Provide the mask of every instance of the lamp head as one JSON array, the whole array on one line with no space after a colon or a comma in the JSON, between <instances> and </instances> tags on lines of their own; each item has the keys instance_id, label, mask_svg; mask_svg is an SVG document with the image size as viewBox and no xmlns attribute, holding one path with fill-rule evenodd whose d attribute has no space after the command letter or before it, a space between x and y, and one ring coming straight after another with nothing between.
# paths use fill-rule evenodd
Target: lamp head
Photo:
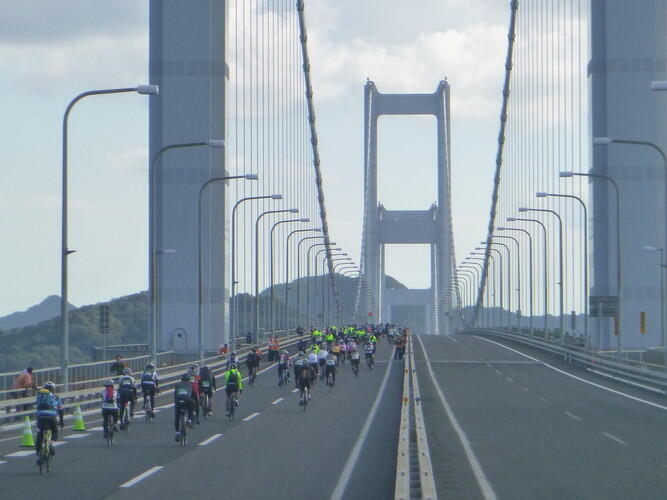
<instances>
[{"instance_id":1,"label":"lamp head","mask_svg":"<svg viewBox=\"0 0 667 500\"><path fill-rule=\"evenodd\" d=\"M289 213L298 213L299 211L299 209L297 208L291 208L290 210L289 208Z\"/></svg>"},{"instance_id":2,"label":"lamp head","mask_svg":"<svg viewBox=\"0 0 667 500\"><path fill-rule=\"evenodd\" d=\"M650 251L655 252L653 251L658 251L658 248L657 248L653 246L645 246L642 248L646 251Z\"/></svg>"},{"instance_id":3,"label":"lamp head","mask_svg":"<svg viewBox=\"0 0 667 500\"><path fill-rule=\"evenodd\" d=\"M303 223L310 222L310 218L302 218L298 220L301 222L305 222Z\"/></svg>"},{"instance_id":4,"label":"lamp head","mask_svg":"<svg viewBox=\"0 0 667 500\"><path fill-rule=\"evenodd\" d=\"M496 229L499 231L504 231L507 229L504 227L497 227Z\"/></svg>"},{"instance_id":5,"label":"lamp head","mask_svg":"<svg viewBox=\"0 0 667 500\"><path fill-rule=\"evenodd\" d=\"M596 137L594 138L593 139L593 144L596 145L608 145L612 143L613 143L613 139L609 137Z\"/></svg>"},{"instance_id":6,"label":"lamp head","mask_svg":"<svg viewBox=\"0 0 667 500\"><path fill-rule=\"evenodd\" d=\"M270 197L270 199L277 200L281 200L283 199L283 195L281 194L272 194Z\"/></svg>"},{"instance_id":7,"label":"lamp head","mask_svg":"<svg viewBox=\"0 0 667 500\"><path fill-rule=\"evenodd\" d=\"M666 91L667 89L667 81L652 81L651 84L651 90L656 91Z\"/></svg>"},{"instance_id":8,"label":"lamp head","mask_svg":"<svg viewBox=\"0 0 667 500\"><path fill-rule=\"evenodd\" d=\"M562 171L560 172L559 173L559 177L564 178L574 177L574 172L570 171Z\"/></svg>"},{"instance_id":9,"label":"lamp head","mask_svg":"<svg viewBox=\"0 0 667 500\"><path fill-rule=\"evenodd\" d=\"M548 196L549 196L549 194L545 192L536 192L535 196L538 198L544 198Z\"/></svg>"},{"instance_id":10,"label":"lamp head","mask_svg":"<svg viewBox=\"0 0 667 500\"><path fill-rule=\"evenodd\" d=\"M147 85L143 84L145 85L138 85L136 88L136 92L143 95L158 95L159 93L159 86L157 85Z\"/></svg>"},{"instance_id":11,"label":"lamp head","mask_svg":"<svg viewBox=\"0 0 667 500\"><path fill-rule=\"evenodd\" d=\"M317 232L322 232L322 229L320 228L315 228L313 229L312 230L312 231Z\"/></svg>"},{"instance_id":12,"label":"lamp head","mask_svg":"<svg viewBox=\"0 0 667 500\"><path fill-rule=\"evenodd\" d=\"M513 217L509 217L505 219L509 222L513 222L517 221L517 219Z\"/></svg>"},{"instance_id":13,"label":"lamp head","mask_svg":"<svg viewBox=\"0 0 667 500\"><path fill-rule=\"evenodd\" d=\"M210 147L217 148L224 148L225 146L225 141L220 139L211 139L207 141L207 145Z\"/></svg>"},{"instance_id":14,"label":"lamp head","mask_svg":"<svg viewBox=\"0 0 667 500\"><path fill-rule=\"evenodd\" d=\"M520 212L527 212L528 210L529 209L525 207L521 207L517 210Z\"/></svg>"},{"instance_id":15,"label":"lamp head","mask_svg":"<svg viewBox=\"0 0 667 500\"><path fill-rule=\"evenodd\" d=\"M256 174L247 174L243 177L247 180L258 180L258 175Z\"/></svg>"}]
</instances>

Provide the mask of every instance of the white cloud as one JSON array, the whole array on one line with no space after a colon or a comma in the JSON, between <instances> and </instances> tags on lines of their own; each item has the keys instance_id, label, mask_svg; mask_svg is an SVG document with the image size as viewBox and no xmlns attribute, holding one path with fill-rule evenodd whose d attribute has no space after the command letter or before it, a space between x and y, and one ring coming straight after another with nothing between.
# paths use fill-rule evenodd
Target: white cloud
<instances>
[{"instance_id":1,"label":"white cloud","mask_svg":"<svg viewBox=\"0 0 667 500\"><path fill-rule=\"evenodd\" d=\"M148 148L144 145L135 145L109 155L107 161L112 168L131 172L135 174L147 175L148 171Z\"/></svg>"}]
</instances>

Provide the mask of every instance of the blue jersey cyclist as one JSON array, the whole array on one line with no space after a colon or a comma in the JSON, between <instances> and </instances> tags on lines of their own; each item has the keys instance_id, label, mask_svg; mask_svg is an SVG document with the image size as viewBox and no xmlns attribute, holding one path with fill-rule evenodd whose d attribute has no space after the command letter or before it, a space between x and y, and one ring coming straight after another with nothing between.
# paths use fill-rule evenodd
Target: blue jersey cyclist
<instances>
[{"instance_id":1,"label":"blue jersey cyclist","mask_svg":"<svg viewBox=\"0 0 667 500\"><path fill-rule=\"evenodd\" d=\"M52 433L52 441L57 441L58 437L58 416L60 419L60 424L62 427L63 417L63 408L61 400L55 393L55 384L49 381L44 384L43 388L39 390L36 399L36 403L37 413L36 411L38 433L36 442L37 464L40 465L40 461L39 456L43 440L44 432L49 429ZM50 454L55 456L55 449L51 445Z\"/></svg>"}]
</instances>

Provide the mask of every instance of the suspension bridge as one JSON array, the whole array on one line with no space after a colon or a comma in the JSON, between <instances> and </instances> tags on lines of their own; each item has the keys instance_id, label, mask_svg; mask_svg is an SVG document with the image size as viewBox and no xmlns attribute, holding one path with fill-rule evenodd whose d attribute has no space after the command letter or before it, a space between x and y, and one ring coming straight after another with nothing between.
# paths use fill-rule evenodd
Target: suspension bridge
<instances>
[{"instance_id":1,"label":"suspension bridge","mask_svg":"<svg viewBox=\"0 0 667 500\"><path fill-rule=\"evenodd\" d=\"M149 80L136 87L91 90L74 97L66 108L63 123L60 366L34 370L36 382L55 381L66 413L52 473L38 478L30 441L34 427L33 396L10 387L17 373L0 374L0 471L3 498L151 498L178 497L290 498L302 494L335 499L380 498L412 499L664 498L667 458L660 437L667 422L667 370L664 281L667 148L667 66L666 62L667 1L533 0L507 2L507 44L503 78L497 84L499 117L496 161L488 180L488 225L477 227L476 243L466 249L459 220L468 208L457 199L457 179L466 174L453 161L457 81L432 81L432 93L390 93L379 79L359 83L364 155L359 161L364 197L360 248L343 248L329 223L338 210L324 195L337 167L322 160L316 115L318 85L312 69L326 62L311 58L307 26L309 1L151 1ZM68 263L74 250L68 245L68 151L77 147L69 117L106 94L139 93L149 99L148 244L149 318L145 346L125 362L138 375L149 361L159 366L162 391L156 401L157 418L150 422L138 408L131 429L109 449L101 438L100 385L109 374L108 362L72 364L69 358ZM381 336L375 359L357 375L341 361L334 389L317 382L305 412L295 385L279 386L275 360L263 364L255 384L245 389L234 421L225 416L224 374L228 352L237 351L243 361L252 346L282 345L293 359L313 328L337 330L350 325L375 325ZM436 197L418 209L390 208L377 189L383 166L378 150L381 116L433 116L436 126ZM173 388L189 365L206 363L219 378L212 416L191 432L187 447L173 442ZM428 246L430 286L417 289L392 286L387 271L387 249L395 244ZM420 327L401 323L407 306ZM403 340L392 323L412 329Z\"/></svg>"}]
</instances>

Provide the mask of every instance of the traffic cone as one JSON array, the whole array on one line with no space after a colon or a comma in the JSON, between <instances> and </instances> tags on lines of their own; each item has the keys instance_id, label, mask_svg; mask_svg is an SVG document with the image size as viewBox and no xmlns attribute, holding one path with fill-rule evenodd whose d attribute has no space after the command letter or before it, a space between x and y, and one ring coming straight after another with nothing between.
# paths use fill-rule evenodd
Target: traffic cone
<instances>
[{"instance_id":1,"label":"traffic cone","mask_svg":"<svg viewBox=\"0 0 667 500\"><path fill-rule=\"evenodd\" d=\"M75 414L73 427L73 431L84 431L86 430L81 411L80 406L81 405L77 405L75 409Z\"/></svg>"},{"instance_id":2,"label":"traffic cone","mask_svg":"<svg viewBox=\"0 0 667 500\"><path fill-rule=\"evenodd\" d=\"M23 435L21 447L29 447L34 448L35 446L33 435L31 428L31 424L29 416L25 416Z\"/></svg>"}]
</instances>

